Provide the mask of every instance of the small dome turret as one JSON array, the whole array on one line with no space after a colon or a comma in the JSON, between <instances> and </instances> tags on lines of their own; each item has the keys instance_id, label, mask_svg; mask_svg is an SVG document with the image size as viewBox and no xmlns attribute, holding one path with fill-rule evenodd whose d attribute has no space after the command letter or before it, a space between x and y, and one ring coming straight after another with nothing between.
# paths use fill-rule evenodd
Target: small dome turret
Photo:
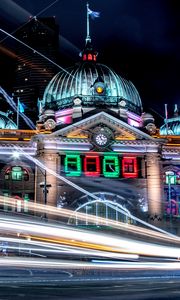
<instances>
[{"instance_id":1,"label":"small dome turret","mask_svg":"<svg viewBox=\"0 0 180 300\"><path fill-rule=\"evenodd\" d=\"M17 125L8 117L8 112L6 113L0 111L0 129L17 129Z\"/></svg>"},{"instance_id":2,"label":"small dome turret","mask_svg":"<svg viewBox=\"0 0 180 300\"><path fill-rule=\"evenodd\" d=\"M154 123L155 121L154 117L149 113L143 113L141 117L142 121L142 123L143 127L147 130L149 134L153 135L155 134L157 129Z\"/></svg>"}]
</instances>

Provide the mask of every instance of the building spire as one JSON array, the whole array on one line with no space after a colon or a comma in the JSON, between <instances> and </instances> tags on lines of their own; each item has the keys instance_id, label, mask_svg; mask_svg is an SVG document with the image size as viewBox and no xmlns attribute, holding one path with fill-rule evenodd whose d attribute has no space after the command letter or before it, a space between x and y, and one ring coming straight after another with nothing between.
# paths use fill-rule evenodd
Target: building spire
<instances>
[{"instance_id":1,"label":"building spire","mask_svg":"<svg viewBox=\"0 0 180 300\"><path fill-rule=\"evenodd\" d=\"M93 19L99 17L100 13L98 12L92 11L89 7L88 1L86 5L87 11L87 31L85 43L85 47L83 51L81 53L80 51L80 56L81 56L83 61L89 61L96 62L96 58L98 53L94 50L92 44L91 45L90 28L89 24L90 26L89 18L91 17Z\"/></svg>"},{"instance_id":2,"label":"building spire","mask_svg":"<svg viewBox=\"0 0 180 300\"><path fill-rule=\"evenodd\" d=\"M90 16L89 11L89 5L88 1L86 5L87 9L87 30L86 41L86 45L89 41L91 43L90 33L89 22L89 14Z\"/></svg>"}]
</instances>

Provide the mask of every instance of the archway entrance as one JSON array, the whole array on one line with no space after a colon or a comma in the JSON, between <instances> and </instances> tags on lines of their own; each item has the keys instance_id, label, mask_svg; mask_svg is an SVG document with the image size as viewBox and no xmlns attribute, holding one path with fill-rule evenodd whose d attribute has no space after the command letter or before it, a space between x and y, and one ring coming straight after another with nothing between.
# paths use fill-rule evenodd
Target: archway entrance
<instances>
[{"instance_id":1,"label":"archway entrance","mask_svg":"<svg viewBox=\"0 0 180 300\"><path fill-rule=\"evenodd\" d=\"M130 223L134 223L134 221L131 217L130 207L133 211L134 206L131 202L118 195L110 193L98 192L100 193L93 193L100 198L98 200L90 199L86 196L81 197L80 199L74 202L75 209L68 223L76 225L96 225L96 226L100 225L99 222L98 217L104 218L107 226L109 225L109 221L112 220L118 222ZM79 211L80 212L86 215L84 222L78 216ZM90 216L94 215L94 221L90 220Z\"/></svg>"}]
</instances>

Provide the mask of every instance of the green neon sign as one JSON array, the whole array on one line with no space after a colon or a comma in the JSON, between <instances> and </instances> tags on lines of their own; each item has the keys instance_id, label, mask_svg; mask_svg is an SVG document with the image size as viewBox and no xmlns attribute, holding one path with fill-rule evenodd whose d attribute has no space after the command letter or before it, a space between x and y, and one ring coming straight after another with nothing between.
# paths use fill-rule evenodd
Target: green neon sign
<instances>
[{"instance_id":1,"label":"green neon sign","mask_svg":"<svg viewBox=\"0 0 180 300\"><path fill-rule=\"evenodd\" d=\"M119 177L120 171L119 161L117 156L104 156L103 161L103 173L105 177L108 177L115 178Z\"/></svg>"},{"instance_id":2,"label":"green neon sign","mask_svg":"<svg viewBox=\"0 0 180 300\"><path fill-rule=\"evenodd\" d=\"M81 160L80 155L71 155L69 154L65 156L65 170L66 176L80 176L81 174L81 169L82 171L81 164Z\"/></svg>"}]
</instances>

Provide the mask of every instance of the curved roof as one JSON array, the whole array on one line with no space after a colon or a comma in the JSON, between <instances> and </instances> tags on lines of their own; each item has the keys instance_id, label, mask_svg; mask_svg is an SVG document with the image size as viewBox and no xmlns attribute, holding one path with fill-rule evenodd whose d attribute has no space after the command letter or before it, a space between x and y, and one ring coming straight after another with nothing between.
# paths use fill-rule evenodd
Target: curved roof
<instances>
[{"instance_id":1,"label":"curved roof","mask_svg":"<svg viewBox=\"0 0 180 300\"><path fill-rule=\"evenodd\" d=\"M93 87L99 77L104 83L106 87L106 95L101 97L103 100L105 105L114 107L121 99L125 100L127 105L131 111L141 112L142 108L141 100L138 92L132 82L122 78L122 77L117 75L114 71L105 65L88 61L84 61L71 68L67 69L67 71L62 71L55 75L49 83L45 90L43 99L42 106L46 108L54 108L58 110L74 106L73 105L73 101L74 97L81 97L82 105L88 106L92 106L93 98L94 94Z\"/></svg>"},{"instance_id":2,"label":"curved roof","mask_svg":"<svg viewBox=\"0 0 180 300\"><path fill-rule=\"evenodd\" d=\"M17 129L17 125L10 119L6 113L0 111L0 129Z\"/></svg>"},{"instance_id":3,"label":"curved roof","mask_svg":"<svg viewBox=\"0 0 180 300\"><path fill-rule=\"evenodd\" d=\"M165 121L165 124L160 127L160 135L180 135L180 116L178 117L167 120L167 124Z\"/></svg>"}]
</instances>

